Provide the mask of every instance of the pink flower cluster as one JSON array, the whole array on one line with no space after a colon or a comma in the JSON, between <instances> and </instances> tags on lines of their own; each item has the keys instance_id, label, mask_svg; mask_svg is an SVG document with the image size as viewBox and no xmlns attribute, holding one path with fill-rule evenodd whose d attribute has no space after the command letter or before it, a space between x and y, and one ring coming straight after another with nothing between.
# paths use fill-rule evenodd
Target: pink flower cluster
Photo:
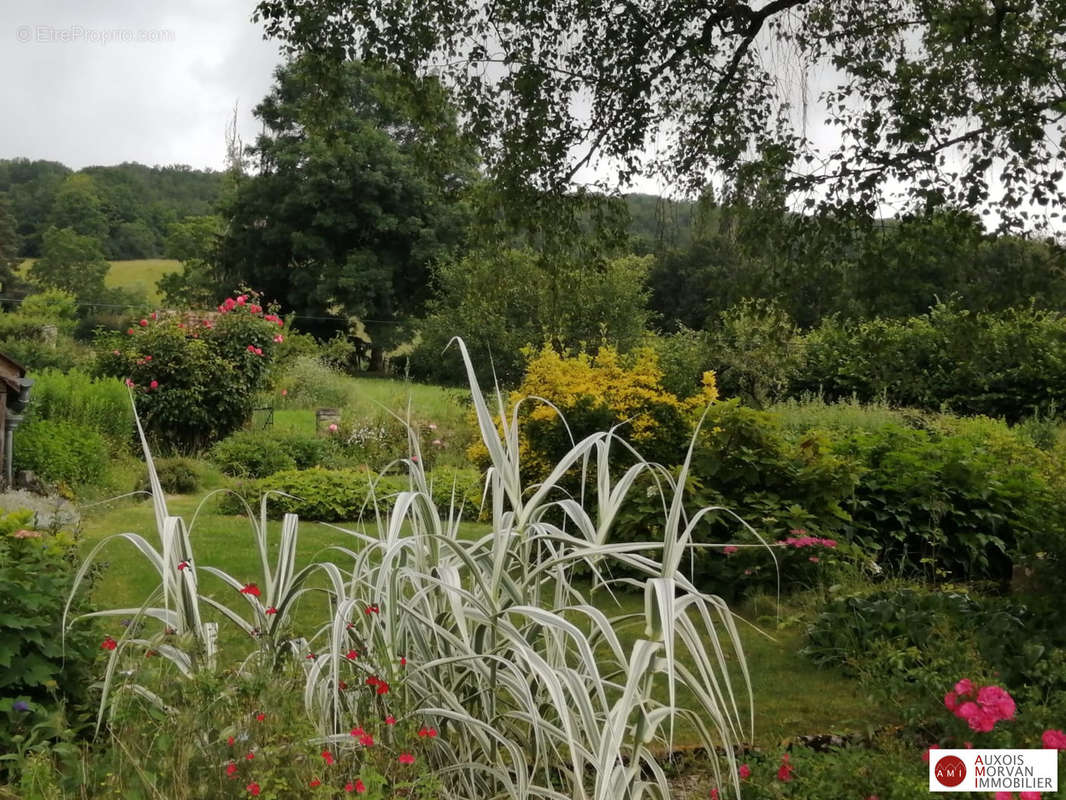
<instances>
[{"instance_id":1,"label":"pink flower cluster","mask_svg":"<svg viewBox=\"0 0 1066 800\"><path fill-rule=\"evenodd\" d=\"M784 540L776 542L779 545L790 546L796 548L819 546L830 548L836 548L837 544L836 540L825 538L820 538L811 536L791 537L791 536Z\"/></svg>"},{"instance_id":2,"label":"pink flower cluster","mask_svg":"<svg viewBox=\"0 0 1066 800\"><path fill-rule=\"evenodd\" d=\"M1016 708L1013 698L1003 688L996 686L987 686L977 689L969 679L963 679L956 684L953 691L946 693L944 700L945 707L957 717L966 721L971 729L978 732L990 732L998 721L1013 719Z\"/></svg>"}]
</instances>

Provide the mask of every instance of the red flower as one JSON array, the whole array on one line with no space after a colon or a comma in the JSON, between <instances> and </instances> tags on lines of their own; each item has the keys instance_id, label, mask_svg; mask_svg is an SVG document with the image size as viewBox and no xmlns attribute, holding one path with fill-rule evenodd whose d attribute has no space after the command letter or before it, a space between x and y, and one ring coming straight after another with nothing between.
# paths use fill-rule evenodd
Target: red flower
<instances>
[{"instance_id":1,"label":"red flower","mask_svg":"<svg viewBox=\"0 0 1066 800\"><path fill-rule=\"evenodd\" d=\"M717 788L712 787L710 791L710 795L709 796L710 800L719 800L719 793Z\"/></svg>"},{"instance_id":2,"label":"red flower","mask_svg":"<svg viewBox=\"0 0 1066 800\"><path fill-rule=\"evenodd\" d=\"M261 592L255 583L247 583L239 592L246 594L257 597L261 597Z\"/></svg>"},{"instance_id":3,"label":"red flower","mask_svg":"<svg viewBox=\"0 0 1066 800\"><path fill-rule=\"evenodd\" d=\"M254 752L250 751L246 754L246 759L250 761L254 759Z\"/></svg>"},{"instance_id":4,"label":"red flower","mask_svg":"<svg viewBox=\"0 0 1066 800\"><path fill-rule=\"evenodd\" d=\"M370 734L366 733L359 738L359 743L366 747L372 747L374 744L374 739Z\"/></svg>"},{"instance_id":5,"label":"red flower","mask_svg":"<svg viewBox=\"0 0 1066 800\"><path fill-rule=\"evenodd\" d=\"M357 738L365 735L366 733L362 726L354 728L350 731L350 735Z\"/></svg>"},{"instance_id":6,"label":"red flower","mask_svg":"<svg viewBox=\"0 0 1066 800\"><path fill-rule=\"evenodd\" d=\"M742 780L746 780L751 776L752 772L748 764L742 764L738 771L739 776Z\"/></svg>"},{"instance_id":7,"label":"red flower","mask_svg":"<svg viewBox=\"0 0 1066 800\"><path fill-rule=\"evenodd\" d=\"M141 327L147 327L148 323L149 322L145 319L141 319L139 323Z\"/></svg>"},{"instance_id":8,"label":"red flower","mask_svg":"<svg viewBox=\"0 0 1066 800\"><path fill-rule=\"evenodd\" d=\"M393 715L388 715L384 720L387 725L396 725L396 720Z\"/></svg>"},{"instance_id":9,"label":"red flower","mask_svg":"<svg viewBox=\"0 0 1066 800\"><path fill-rule=\"evenodd\" d=\"M150 362L152 360L152 356L151 355L146 355L144 358L145 363L146 362Z\"/></svg>"},{"instance_id":10,"label":"red flower","mask_svg":"<svg viewBox=\"0 0 1066 800\"><path fill-rule=\"evenodd\" d=\"M133 335L134 334L134 330L133 328L129 328L127 331L128 336L129 335Z\"/></svg>"},{"instance_id":11,"label":"red flower","mask_svg":"<svg viewBox=\"0 0 1066 800\"><path fill-rule=\"evenodd\" d=\"M232 747L234 745L235 741L233 736L230 736L227 741L228 746Z\"/></svg>"},{"instance_id":12,"label":"red flower","mask_svg":"<svg viewBox=\"0 0 1066 800\"><path fill-rule=\"evenodd\" d=\"M315 778L308 783L311 788L315 788L321 785L321 781L319 779Z\"/></svg>"},{"instance_id":13,"label":"red flower","mask_svg":"<svg viewBox=\"0 0 1066 800\"><path fill-rule=\"evenodd\" d=\"M377 615L379 612L379 606L375 604L376 605L367 606L364 611L368 615L372 613Z\"/></svg>"},{"instance_id":14,"label":"red flower","mask_svg":"<svg viewBox=\"0 0 1066 800\"><path fill-rule=\"evenodd\" d=\"M350 781L344 786L346 792L352 792L356 789L355 788L354 784Z\"/></svg>"},{"instance_id":15,"label":"red flower","mask_svg":"<svg viewBox=\"0 0 1066 800\"><path fill-rule=\"evenodd\" d=\"M246 349L248 352L253 353L255 352L255 346L251 344L249 344Z\"/></svg>"},{"instance_id":16,"label":"red flower","mask_svg":"<svg viewBox=\"0 0 1066 800\"><path fill-rule=\"evenodd\" d=\"M415 758L412 754L408 753L402 753L397 760L400 763L409 765L415 763Z\"/></svg>"},{"instance_id":17,"label":"red flower","mask_svg":"<svg viewBox=\"0 0 1066 800\"><path fill-rule=\"evenodd\" d=\"M278 610L274 607L272 606L267 609L266 608L265 614L270 615L276 614Z\"/></svg>"},{"instance_id":18,"label":"red flower","mask_svg":"<svg viewBox=\"0 0 1066 800\"><path fill-rule=\"evenodd\" d=\"M367 686L375 686L380 683L380 679L373 675L366 678L365 682Z\"/></svg>"},{"instance_id":19,"label":"red flower","mask_svg":"<svg viewBox=\"0 0 1066 800\"><path fill-rule=\"evenodd\" d=\"M782 758L782 763L777 773L778 780L785 782L790 782L793 778L792 774L793 770L789 762L791 757L786 753Z\"/></svg>"},{"instance_id":20,"label":"red flower","mask_svg":"<svg viewBox=\"0 0 1066 800\"><path fill-rule=\"evenodd\" d=\"M1043 732L1041 739L1044 748L1051 749L1066 750L1066 733L1060 730L1052 730L1050 729Z\"/></svg>"},{"instance_id":21,"label":"red flower","mask_svg":"<svg viewBox=\"0 0 1066 800\"><path fill-rule=\"evenodd\" d=\"M150 315L150 318L153 320L157 319L157 313L153 311Z\"/></svg>"},{"instance_id":22,"label":"red flower","mask_svg":"<svg viewBox=\"0 0 1066 800\"><path fill-rule=\"evenodd\" d=\"M332 765L334 762L334 758L331 752L327 750L323 750L321 754L327 765Z\"/></svg>"},{"instance_id":23,"label":"red flower","mask_svg":"<svg viewBox=\"0 0 1066 800\"><path fill-rule=\"evenodd\" d=\"M111 651L115 650L117 646L117 642L111 636L107 636L101 644L101 649L105 649Z\"/></svg>"},{"instance_id":24,"label":"red flower","mask_svg":"<svg viewBox=\"0 0 1066 800\"><path fill-rule=\"evenodd\" d=\"M227 766L226 773L229 778L234 778L238 768L235 762L231 761Z\"/></svg>"},{"instance_id":25,"label":"red flower","mask_svg":"<svg viewBox=\"0 0 1066 800\"><path fill-rule=\"evenodd\" d=\"M405 657L401 656L400 661L400 665L402 666L406 666L407 661Z\"/></svg>"},{"instance_id":26,"label":"red flower","mask_svg":"<svg viewBox=\"0 0 1066 800\"><path fill-rule=\"evenodd\" d=\"M159 384L157 380L152 380L151 382L150 380L149 388L154 390L158 388Z\"/></svg>"},{"instance_id":27,"label":"red flower","mask_svg":"<svg viewBox=\"0 0 1066 800\"><path fill-rule=\"evenodd\" d=\"M357 659L359 655L357 651L351 648L344 656L349 660L353 660Z\"/></svg>"},{"instance_id":28,"label":"red flower","mask_svg":"<svg viewBox=\"0 0 1066 800\"><path fill-rule=\"evenodd\" d=\"M312 652L310 654L309 652L305 658L307 660L313 660L316 658L316 654Z\"/></svg>"},{"instance_id":29,"label":"red flower","mask_svg":"<svg viewBox=\"0 0 1066 800\"><path fill-rule=\"evenodd\" d=\"M258 713L256 716L256 720L260 722L261 722L265 720L265 713Z\"/></svg>"},{"instance_id":30,"label":"red flower","mask_svg":"<svg viewBox=\"0 0 1066 800\"><path fill-rule=\"evenodd\" d=\"M424 727L418 731L418 736L421 738L429 737L430 738L434 738L438 735L436 728L430 728Z\"/></svg>"},{"instance_id":31,"label":"red flower","mask_svg":"<svg viewBox=\"0 0 1066 800\"><path fill-rule=\"evenodd\" d=\"M189 567L189 565L188 561L183 561L179 562L178 567L179 571L181 571Z\"/></svg>"},{"instance_id":32,"label":"red flower","mask_svg":"<svg viewBox=\"0 0 1066 800\"><path fill-rule=\"evenodd\" d=\"M389 686L387 682L383 681L379 681L377 685L377 695L383 695L389 692Z\"/></svg>"},{"instance_id":33,"label":"red flower","mask_svg":"<svg viewBox=\"0 0 1066 800\"><path fill-rule=\"evenodd\" d=\"M366 793L366 789L365 785L360 779L356 779L354 787L356 794Z\"/></svg>"},{"instance_id":34,"label":"red flower","mask_svg":"<svg viewBox=\"0 0 1066 800\"><path fill-rule=\"evenodd\" d=\"M249 793L254 796L258 796L260 793L260 786L255 782L247 784L246 788Z\"/></svg>"},{"instance_id":35,"label":"red flower","mask_svg":"<svg viewBox=\"0 0 1066 800\"><path fill-rule=\"evenodd\" d=\"M339 679L338 684L338 688L341 690L345 690L348 688L348 684L344 681Z\"/></svg>"}]
</instances>

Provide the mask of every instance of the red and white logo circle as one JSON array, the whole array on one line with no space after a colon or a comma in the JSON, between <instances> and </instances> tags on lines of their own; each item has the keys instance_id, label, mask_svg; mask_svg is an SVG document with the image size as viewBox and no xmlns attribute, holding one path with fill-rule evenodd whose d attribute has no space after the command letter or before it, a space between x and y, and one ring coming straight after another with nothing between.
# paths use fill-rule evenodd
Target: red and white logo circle
<instances>
[{"instance_id":1,"label":"red and white logo circle","mask_svg":"<svg viewBox=\"0 0 1066 800\"><path fill-rule=\"evenodd\" d=\"M937 761L935 766L934 775L937 781L942 785L946 787L954 787L959 785L966 777L966 767L963 761L959 758L955 756L945 756Z\"/></svg>"}]
</instances>

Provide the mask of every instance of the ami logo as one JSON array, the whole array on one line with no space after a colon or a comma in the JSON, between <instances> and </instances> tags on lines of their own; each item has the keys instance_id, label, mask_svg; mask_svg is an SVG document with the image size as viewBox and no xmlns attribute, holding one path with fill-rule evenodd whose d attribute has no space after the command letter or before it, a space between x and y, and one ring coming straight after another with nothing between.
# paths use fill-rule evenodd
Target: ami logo
<instances>
[{"instance_id":1,"label":"ami logo","mask_svg":"<svg viewBox=\"0 0 1066 800\"><path fill-rule=\"evenodd\" d=\"M937 761L934 774L937 781L942 785L946 787L952 787L957 786L965 779L966 773L966 767L963 761L959 758L955 756L946 756Z\"/></svg>"}]
</instances>

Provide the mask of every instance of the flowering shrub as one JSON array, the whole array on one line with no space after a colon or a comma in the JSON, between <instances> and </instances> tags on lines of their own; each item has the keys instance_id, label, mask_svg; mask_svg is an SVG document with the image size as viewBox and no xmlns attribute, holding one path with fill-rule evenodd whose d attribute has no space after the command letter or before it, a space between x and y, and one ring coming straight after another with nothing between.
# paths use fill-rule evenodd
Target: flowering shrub
<instances>
[{"instance_id":1,"label":"flowering shrub","mask_svg":"<svg viewBox=\"0 0 1066 800\"><path fill-rule=\"evenodd\" d=\"M274 348L284 336L282 319L257 305L254 295L244 294L229 298L211 319L154 312L133 322L125 333L106 333L97 338L97 372L122 378L135 393L142 422L155 441L183 452L196 451L225 436L244 424L251 414L256 394L266 386Z\"/></svg>"},{"instance_id":2,"label":"flowering shrub","mask_svg":"<svg viewBox=\"0 0 1066 800\"><path fill-rule=\"evenodd\" d=\"M625 358L612 348L604 346L594 355L585 352L572 356L563 356L547 346L532 356L520 387L511 396L512 406L526 398L521 428L525 462L523 466L531 478L546 476L547 470L577 442L594 433L621 425L620 434L633 443L647 459L667 464L677 463L687 446L698 412L718 398L713 372L704 373L701 391L689 398L679 398L662 387L663 374L654 351L649 348L640 349ZM471 457L477 463L486 463L487 453L481 443L471 449Z\"/></svg>"}]
</instances>

